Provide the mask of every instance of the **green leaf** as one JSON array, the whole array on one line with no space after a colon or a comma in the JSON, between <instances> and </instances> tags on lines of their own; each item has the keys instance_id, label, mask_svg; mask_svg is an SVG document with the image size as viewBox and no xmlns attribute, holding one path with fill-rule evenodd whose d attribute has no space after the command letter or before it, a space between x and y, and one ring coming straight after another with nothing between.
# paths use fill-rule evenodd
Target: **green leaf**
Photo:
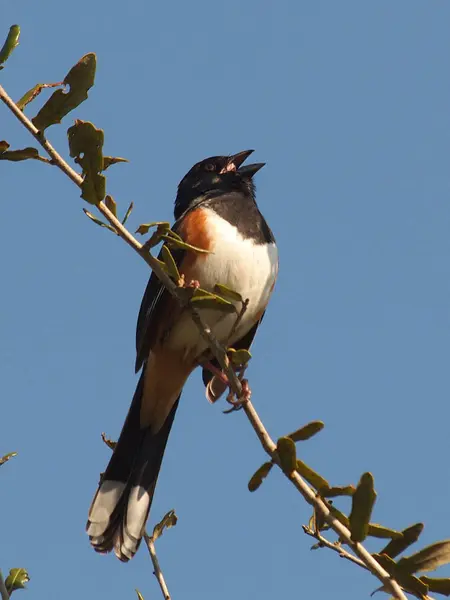
<instances>
[{"instance_id":1,"label":"green leaf","mask_svg":"<svg viewBox=\"0 0 450 600\"><path fill-rule=\"evenodd\" d=\"M352 484L347 486L334 486L327 489L323 491L321 495L326 498L330 498L342 496L352 496L354 493L356 488Z\"/></svg>"},{"instance_id":2,"label":"green leaf","mask_svg":"<svg viewBox=\"0 0 450 600\"><path fill-rule=\"evenodd\" d=\"M387 528L375 523L369 523L368 530L368 535L380 539L387 539L389 538L393 540L403 539L403 534L401 532Z\"/></svg>"},{"instance_id":3,"label":"green leaf","mask_svg":"<svg viewBox=\"0 0 450 600\"><path fill-rule=\"evenodd\" d=\"M18 46L19 42L20 32L20 25L12 25L9 30L7 37L0 51L0 65L6 62L12 53L14 49ZM4 68L3 66L0 66L0 70Z\"/></svg>"},{"instance_id":4,"label":"green leaf","mask_svg":"<svg viewBox=\"0 0 450 600\"><path fill-rule=\"evenodd\" d=\"M167 513L159 523L155 526L151 537L154 542L163 534L164 530L175 526L178 519L173 509Z\"/></svg>"},{"instance_id":5,"label":"green leaf","mask_svg":"<svg viewBox=\"0 0 450 600\"><path fill-rule=\"evenodd\" d=\"M430 592L433 592L448 596L450 596L450 578L432 578L425 576L419 578L422 582L428 586Z\"/></svg>"},{"instance_id":6,"label":"green leaf","mask_svg":"<svg viewBox=\"0 0 450 600\"><path fill-rule=\"evenodd\" d=\"M97 218L91 213L85 209L83 207L83 211L86 215L88 217L96 224L100 226L108 229L114 233L117 234L116 230L109 224L104 222Z\"/></svg>"},{"instance_id":7,"label":"green leaf","mask_svg":"<svg viewBox=\"0 0 450 600\"><path fill-rule=\"evenodd\" d=\"M14 568L10 570L10 571L8 576L5 581L5 585L7 590L10 595L16 590L26 588L25 584L31 580L27 572L24 568Z\"/></svg>"},{"instance_id":8,"label":"green leaf","mask_svg":"<svg viewBox=\"0 0 450 600\"><path fill-rule=\"evenodd\" d=\"M302 461L298 459L296 463L296 469L301 476L313 487L318 491L325 493L330 487L328 482L321 476L311 468ZM295 443L291 440L294 445L295 448Z\"/></svg>"},{"instance_id":9,"label":"green leaf","mask_svg":"<svg viewBox=\"0 0 450 600\"><path fill-rule=\"evenodd\" d=\"M156 227L160 227L165 230L171 229L170 228L170 223L168 222L153 222L149 223L141 224L138 228L135 233L137 233L143 235L147 234L150 228Z\"/></svg>"},{"instance_id":10,"label":"green leaf","mask_svg":"<svg viewBox=\"0 0 450 600\"><path fill-rule=\"evenodd\" d=\"M416 542L422 532L424 527L423 523L417 523L402 531L402 537L399 539L393 540L389 543L380 552L380 554L385 554L393 558L400 554L407 548L411 545Z\"/></svg>"},{"instance_id":11,"label":"green leaf","mask_svg":"<svg viewBox=\"0 0 450 600\"><path fill-rule=\"evenodd\" d=\"M118 163L126 163L130 162L127 159L119 157L104 156L103 159L103 172L111 166Z\"/></svg>"},{"instance_id":12,"label":"green leaf","mask_svg":"<svg viewBox=\"0 0 450 600\"><path fill-rule=\"evenodd\" d=\"M165 264L168 272L170 276L174 281L178 282L181 278L178 268L172 255L169 249L164 245L161 250L162 257Z\"/></svg>"},{"instance_id":13,"label":"green leaf","mask_svg":"<svg viewBox=\"0 0 450 600\"><path fill-rule=\"evenodd\" d=\"M362 542L367 536L369 523L376 497L376 493L374 489L374 482L372 474L367 472L362 475L356 490L352 498L352 509L349 517L351 534L351 539L356 542Z\"/></svg>"},{"instance_id":14,"label":"green leaf","mask_svg":"<svg viewBox=\"0 0 450 600\"><path fill-rule=\"evenodd\" d=\"M7 160L16 162L25 160L30 159L35 159L40 160L44 162L49 162L48 159L40 156L38 150L32 147L25 147L27 148L16 150L8 151L4 151L0 153L0 160Z\"/></svg>"},{"instance_id":15,"label":"green leaf","mask_svg":"<svg viewBox=\"0 0 450 600\"><path fill-rule=\"evenodd\" d=\"M399 568L409 573L433 571L439 567L450 562L450 540L445 540L435 543L408 557L401 558L398 563Z\"/></svg>"},{"instance_id":16,"label":"green leaf","mask_svg":"<svg viewBox=\"0 0 450 600\"><path fill-rule=\"evenodd\" d=\"M105 443L113 452L118 443L114 441L108 438L107 438L105 433L102 433L101 436L104 443Z\"/></svg>"},{"instance_id":17,"label":"green leaf","mask_svg":"<svg viewBox=\"0 0 450 600\"><path fill-rule=\"evenodd\" d=\"M96 57L94 53L88 53L69 71L64 80L64 84L71 86L68 92L60 89L55 91L33 119L32 121L36 128L42 131L53 124L60 123L64 116L81 104L88 96L88 91L94 84L96 65Z\"/></svg>"},{"instance_id":18,"label":"green leaf","mask_svg":"<svg viewBox=\"0 0 450 600\"><path fill-rule=\"evenodd\" d=\"M125 224L129 217L133 209L135 203L131 202L128 208L122 221L122 225L126 225Z\"/></svg>"},{"instance_id":19,"label":"green leaf","mask_svg":"<svg viewBox=\"0 0 450 600\"><path fill-rule=\"evenodd\" d=\"M214 291L221 295L224 298L232 302L238 302L243 303L244 301L241 295L237 292L222 284L219 283L215 285Z\"/></svg>"},{"instance_id":20,"label":"green leaf","mask_svg":"<svg viewBox=\"0 0 450 600\"><path fill-rule=\"evenodd\" d=\"M291 439L287 437L282 437L278 439L277 446L277 453L280 461L280 465L282 469L285 473L289 474L296 470L297 464L295 443Z\"/></svg>"},{"instance_id":21,"label":"green leaf","mask_svg":"<svg viewBox=\"0 0 450 600\"><path fill-rule=\"evenodd\" d=\"M59 82L55 83L39 83L37 84L23 95L19 101L16 104L19 109L23 111L26 105L30 103L40 94L43 89L55 87L59 87L65 84L63 82Z\"/></svg>"},{"instance_id":22,"label":"green leaf","mask_svg":"<svg viewBox=\"0 0 450 600\"><path fill-rule=\"evenodd\" d=\"M248 484L248 488L250 492L256 491L260 486L269 473L273 466L273 462L265 462L254 474L251 478Z\"/></svg>"},{"instance_id":23,"label":"green leaf","mask_svg":"<svg viewBox=\"0 0 450 600\"><path fill-rule=\"evenodd\" d=\"M14 457L17 456L17 452L13 452L9 453L0 458L0 466L4 464Z\"/></svg>"},{"instance_id":24,"label":"green leaf","mask_svg":"<svg viewBox=\"0 0 450 600\"><path fill-rule=\"evenodd\" d=\"M192 251L203 254L211 254L210 250L207 250L194 246L183 241L177 239L168 233L166 234L162 234L161 237L169 246L185 250Z\"/></svg>"},{"instance_id":25,"label":"green leaf","mask_svg":"<svg viewBox=\"0 0 450 600\"><path fill-rule=\"evenodd\" d=\"M10 147L9 143L4 140L3 140L1 141L0 142L0 154L5 152Z\"/></svg>"},{"instance_id":26,"label":"green leaf","mask_svg":"<svg viewBox=\"0 0 450 600\"><path fill-rule=\"evenodd\" d=\"M235 313L236 309L234 305L226 300L201 288L198 288L194 290L191 300L190 301L196 308L218 310L227 313Z\"/></svg>"},{"instance_id":27,"label":"green leaf","mask_svg":"<svg viewBox=\"0 0 450 600\"><path fill-rule=\"evenodd\" d=\"M287 436L295 442L304 441L310 438L315 435L319 432L324 428L324 423L321 421L314 421L309 423L301 428L291 433Z\"/></svg>"},{"instance_id":28,"label":"green leaf","mask_svg":"<svg viewBox=\"0 0 450 600\"><path fill-rule=\"evenodd\" d=\"M399 584L402 587L407 591L421 598L425 599L428 593L428 586L418 578L402 569L399 563L398 564L390 557L384 554L373 554L373 556L377 561Z\"/></svg>"},{"instance_id":29,"label":"green leaf","mask_svg":"<svg viewBox=\"0 0 450 600\"><path fill-rule=\"evenodd\" d=\"M144 600L144 598L138 589L135 589L136 592L138 597L138 600Z\"/></svg>"},{"instance_id":30,"label":"green leaf","mask_svg":"<svg viewBox=\"0 0 450 600\"><path fill-rule=\"evenodd\" d=\"M95 127L92 123L79 120L76 120L74 125L68 129L68 135L70 156L76 159L74 161L82 167L82 173L84 177L81 187L82 191L81 197L88 202L92 204L97 205L102 201L106 193L106 177L100 173L103 168L103 158L102 149L104 141L104 135L102 130Z\"/></svg>"},{"instance_id":31,"label":"green leaf","mask_svg":"<svg viewBox=\"0 0 450 600\"><path fill-rule=\"evenodd\" d=\"M108 195L106 195L104 202L106 206L113 214L113 215L117 217L117 204L114 200L112 196Z\"/></svg>"},{"instance_id":32,"label":"green leaf","mask_svg":"<svg viewBox=\"0 0 450 600\"><path fill-rule=\"evenodd\" d=\"M252 357L251 353L245 349L236 350L230 347L227 352L228 352L231 362L236 366L240 366L248 364L248 363Z\"/></svg>"}]
</instances>

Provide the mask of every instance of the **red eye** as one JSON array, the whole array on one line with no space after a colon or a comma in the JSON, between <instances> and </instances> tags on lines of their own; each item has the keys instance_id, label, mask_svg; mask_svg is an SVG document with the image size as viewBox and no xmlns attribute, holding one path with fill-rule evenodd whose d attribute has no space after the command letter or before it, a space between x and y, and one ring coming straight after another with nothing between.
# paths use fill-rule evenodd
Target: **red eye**
<instances>
[{"instance_id":1,"label":"red eye","mask_svg":"<svg viewBox=\"0 0 450 600\"><path fill-rule=\"evenodd\" d=\"M206 169L204 170L211 172L216 170L216 168L214 164L212 163L207 163L204 168Z\"/></svg>"}]
</instances>

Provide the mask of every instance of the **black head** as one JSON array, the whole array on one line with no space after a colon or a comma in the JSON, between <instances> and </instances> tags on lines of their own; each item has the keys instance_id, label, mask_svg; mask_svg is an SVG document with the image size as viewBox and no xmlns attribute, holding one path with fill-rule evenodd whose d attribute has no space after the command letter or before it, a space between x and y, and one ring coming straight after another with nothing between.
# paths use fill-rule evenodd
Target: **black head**
<instances>
[{"instance_id":1,"label":"black head","mask_svg":"<svg viewBox=\"0 0 450 600\"><path fill-rule=\"evenodd\" d=\"M217 156L208 158L195 164L179 183L174 212L176 220L187 210L201 199L213 198L218 195L237 191L253 198L255 188L252 179L256 172L263 167L265 163L260 163L242 166L243 162L249 157L253 150L247 150L231 156Z\"/></svg>"}]
</instances>

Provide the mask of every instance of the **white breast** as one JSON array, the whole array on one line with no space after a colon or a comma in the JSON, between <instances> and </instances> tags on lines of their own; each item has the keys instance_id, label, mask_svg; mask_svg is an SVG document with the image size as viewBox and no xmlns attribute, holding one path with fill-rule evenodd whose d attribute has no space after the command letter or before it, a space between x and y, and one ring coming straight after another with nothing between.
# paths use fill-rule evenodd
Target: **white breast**
<instances>
[{"instance_id":1,"label":"white breast","mask_svg":"<svg viewBox=\"0 0 450 600\"><path fill-rule=\"evenodd\" d=\"M244 239L239 233L236 228L209 209L203 209L207 214L206 225L214 242L210 249L212 253L197 261L198 269L193 273L193 278L198 280L202 288L212 291L216 283L220 283L238 292L244 300L249 299L248 308L230 343L239 339L247 333L264 311L275 283L278 269L278 253L275 243L258 245L250 239ZM174 347L185 347L187 352L193 350L198 357L206 348L206 344L200 338L196 327L188 315L182 318L169 337L168 343ZM221 341L226 341L236 319L236 316L213 310L202 310L202 315L212 330L214 335Z\"/></svg>"}]
</instances>

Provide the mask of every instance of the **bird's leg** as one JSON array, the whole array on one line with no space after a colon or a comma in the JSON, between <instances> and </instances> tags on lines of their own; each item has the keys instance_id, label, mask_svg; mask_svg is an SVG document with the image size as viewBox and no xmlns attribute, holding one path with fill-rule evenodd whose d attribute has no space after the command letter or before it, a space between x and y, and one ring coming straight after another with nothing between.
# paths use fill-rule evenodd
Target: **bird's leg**
<instances>
[{"instance_id":1,"label":"bird's leg","mask_svg":"<svg viewBox=\"0 0 450 600\"><path fill-rule=\"evenodd\" d=\"M228 378L224 372L219 368L214 365L209 361L202 363L202 367L206 369L219 378L224 384L228 386L229 382Z\"/></svg>"},{"instance_id":2,"label":"bird's leg","mask_svg":"<svg viewBox=\"0 0 450 600\"><path fill-rule=\"evenodd\" d=\"M247 379L242 379L241 382L242 388L242 392L240 398L235 398L234 392L230 388L230 391L226 399L229 404L231 404L232 408L222 412L226 414L242 409L243 405L250 400L251 396L251 389L249 383Z\"/></svg>"}]
</instances>

